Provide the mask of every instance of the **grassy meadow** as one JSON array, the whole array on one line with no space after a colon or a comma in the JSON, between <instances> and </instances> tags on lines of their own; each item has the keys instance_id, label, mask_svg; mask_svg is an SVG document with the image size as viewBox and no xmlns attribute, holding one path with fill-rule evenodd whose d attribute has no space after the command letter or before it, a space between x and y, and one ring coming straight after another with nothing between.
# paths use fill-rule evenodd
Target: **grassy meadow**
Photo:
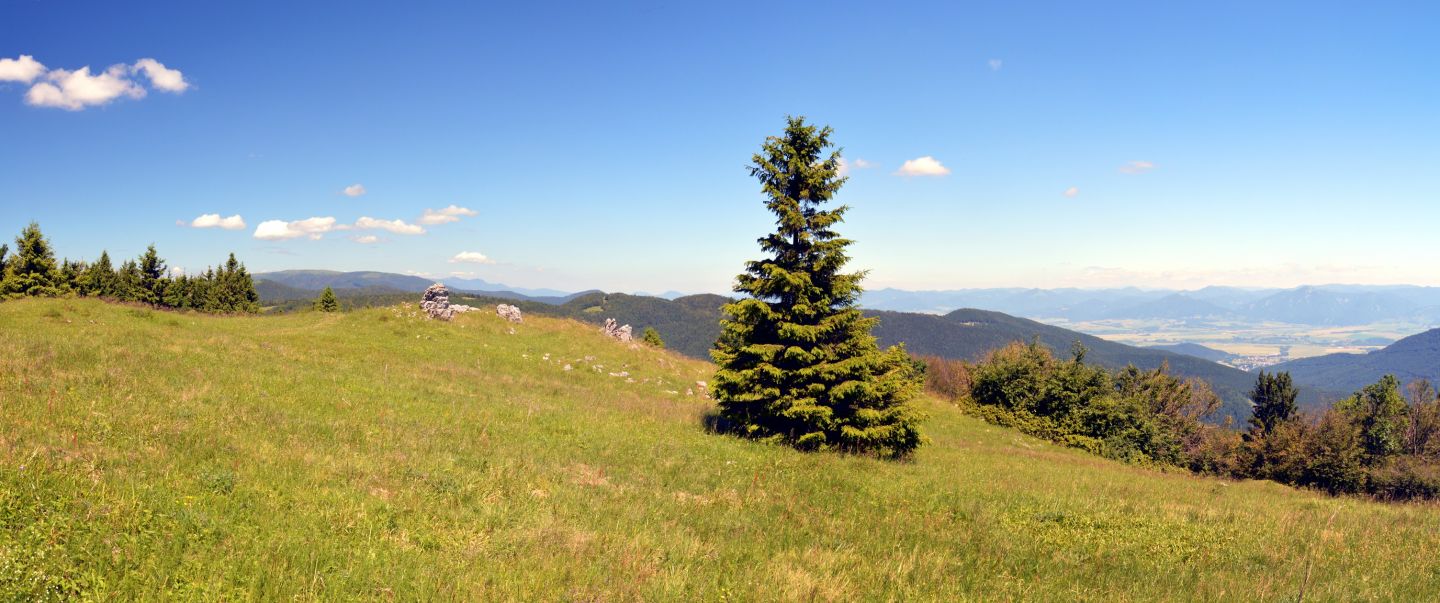
<instances>
[{"instance_id":1,"label":"grassy meadow","mask_svg":"<svg viewBox=\"0 0 1440 603\"><path fill-rule=\"evenodd\" d=\"M686 393L711 367L668 352L619 344L578 322L532 316L514 327L488 312L463 315L451 324L424 321L412 308L379 308L340 314L222 317L161 312L88 300L21 299L0 304L0 600L556 600L611 601L1094 600L1425 600L1440 592L1440 508L1328 497L1264 482L1231 482L1123 465L994 427L927 398L929 444L907 462L794 451L705 433L706 400Z\"/></svg>"}]
</instances>

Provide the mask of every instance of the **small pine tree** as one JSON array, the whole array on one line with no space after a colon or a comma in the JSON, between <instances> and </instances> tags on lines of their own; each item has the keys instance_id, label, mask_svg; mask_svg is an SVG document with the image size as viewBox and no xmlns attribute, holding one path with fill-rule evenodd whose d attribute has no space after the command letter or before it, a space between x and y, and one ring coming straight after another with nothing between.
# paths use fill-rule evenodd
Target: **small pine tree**
<instances>
[{"instance_id":1,"label":"small pine tree","mask_svg":"<svg viewBox=\"0 0 1440 603\"><path fill-rule=\"evenodd\" d=\"M85 288L84 294L89 296L112 297L116 296L118 288L117 276L107 251L102 251L101 257L88 267L84 284Z\"/></svg>"},{"instance_id":2,"label":"small pine tree","mask_svg":"<svg viewBox=\"0 0 1440 603\"><path fill-rule=\"evenodd\" d=\"M664 349L665 343L659 334L657 330L647 325L644 330L641 337L641 341L648 346Z\"/></svg>"},{"instance_id":3,"label":"small pine tree","mask_svg":"<svg viewBox=\"0 0 1440 603\"><path fill-rule=\"evenodd\" d=\"M315 310L322 312L335 312L339 310L339 306L338 301L331 287L327 286L313 304Z\"/></svg>"},{"instance_id":4,"label":"small pine tree","mask_svg":"<svg viewBox=\"0 0 1440 603\"><path fill-rule=\"evenodd\" d=\"M3 276L6 264L6 259L9 252L9 248L8 244L0 244L0 278L3 278Z\"/></svg>"},{"instance_id":5,"label":"small pine tree","mask_svg":"<svg viewBox=\"0 0 1440 603\"><path fill-rule=\"evenodd\" d=\"M86 265L80 261L72 261L67 258L61 261L60 275L60 279L65 289L78 294L83 293L84 287L84 277L86 273Z\"/></svg>"},{"instance_id":6,"label":"small pine tree","mask_svg":"<svg viewBox=\"0 0 1440 603\"><path fill-rule=\"evenodd\" d=\"M254 313L259 311L259 297L252 278L241 263L240 264L232 252L226 262L216 274L212 290L213 310L218 312L233 313Z\"/></svg>"},{"instance_id":7,"label":"small pine tree","mask_svg":"<svg viewBox=\"0 0 1440 603\"><path fill-rule=\"evenodd\" d=\"M216 276L213 267L207 267L206 272L192 280L190 294L190 307L207 312L215 312L217 305L215 290Z\"/></svg>"},{"instance_id":8,"label":"small pine tree","mask_svg":"<svg viewBox=\"0 0 1440 603\"><path fill-rule=\"evenodd\" d=\"M1262 370L1250 395L1253 404L1252 415L1249 420L1251 427L1249 436L1262 437L1269 434L1279 424L1293 419L1297 413L1296 399L1297 391L1288 372L1268 374Z\"/></svg>"},{"instance_id":9,"label":"small pine tree","mask_svg":"<svg viewBox=\"0 0 1440 603\"><path fill-rule=\"evenodd\" d=\"M161 305L164 299L164 290L168 279L165 278L166 268L164 260L159 257L154 244L150 244L138 260L139 279L135 293L138 301L155 306Z\"/></svg>"},{"instance_id":10,"label":"small pine tree","mask_svg":"<svg viewBox=\"0 0 1440 603\"><path fill-rule=\"evenodd\" d=\"M135 260L125 260L116 274L116 298L122 301L144 301L141 289L141 272Z\"/></svg>"},{"instance_id":11,"label":"small pine tree","mask_svg":"<svg viewBox=\"0 0 1440 603\"><path fill-rule=\"evenodd\" d=\"M713 386L722 417L742 435L785 442L804 449L835 448L893 456L906 456L923 442L918 427L920 417L907 402L921 389L920 376L901 346L882 351L870 331L877 321L863 316L857 306L863 273L842 273L849 242L833 229L848 208L822 209L845 181L839 174L839 151L829 153L831 129L806 124L803 118L789 118L784 135L767 139L749 171L762 183L767 208L777 216L777 230L759 241L768 258L747 263L747 272L737 277L735 289L743 298L724 307L722 334L711 354L719 366Z\"/></svg>"},{"instance_id":12,"label":"small pine tree","mask_svg":"<svg viewBox=\"0 0 1440 603\"><path fill-rule=\"evenodd\" d=\"M6 260L3 278L0 282L0 294L10 297L33 296L58 296L64 292L64 284L50 244L41 231L38 223L32 222L15 239L16 246L14 256Z\"/></svg>"},{"instance_id":13,"label":"small pine tree","mask_svg":"<svg viewBox=\"0 0 1440 603\"><path fill-rule=\"evenodd\" d=\"M164 290L164 296L162 300L162 304L167 307L181 309L190 307L190 287L191 279L186 275L182 274L171 278Z\"/></svg>"}]
</instances>

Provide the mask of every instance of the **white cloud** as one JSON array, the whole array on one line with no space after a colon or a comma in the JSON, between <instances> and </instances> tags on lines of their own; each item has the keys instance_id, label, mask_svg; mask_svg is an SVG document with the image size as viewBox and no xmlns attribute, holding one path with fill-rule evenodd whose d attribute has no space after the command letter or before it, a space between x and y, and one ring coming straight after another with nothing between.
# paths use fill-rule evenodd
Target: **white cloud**
<instances>
[{"instance_id":1,"label":"white cloud","mask_svg":"<svg viewBox=\"0 0 1440 603\"><path fill-rule=\"evenodd\" d=\"M342 191L344 195L351 197L356 197L364 195L367 191L363 185L357 183L346 187Z\"/></svg>"},{"instance_id":2,"label":"white cloud","mask_svg":"<svg viewBox=\"0 0 1440 603\"><path fill-rule=\"evenodd\" d=\"M421 226L407 223L402 220L389 220L377 219L365 216L358 219L352 228L365 230L376 229L385 230L395 234L408 235L418 235L426 232Z\"/></svg>"},{"instance_id":3,"label":"white cloud","mask_svg":"<svg viewBox=\"0 0 1440 603\"><path fill-rule=\"evenodd\" d=\"M131 73L143 73L149 80L153 87L166 92L181 93L188 89L190 85L184 78L182 73L178 70L166 68L163 64L152 58L142 58L133 65Z\"/></svg>"},{"instance_id":4,"label":"white cloud","mask_svg":"<svg viewBox=\"0 0 1440 603\"><path fill-rule=\"evenodd\" d=\"M852 161L840 157L838 173L841 177L848 176L853 169L866 169L874 167L874 163L858 158Z\"/></svg>"},{"instance_id":5,"label":"white cloud","mask_svg":"<svg viewBox=\"0 0 1440 603\"><path fill-rule=\"evenodd\" d=\"M30 55L20 55L18 59L0 59L0 82L11 81L33 84L26 93L24 99L31 106L59 108L72 111L78 111L90 106L104 105L121 97L138 99L147 96L147 89L133 78L137 75L143 75L153 88L166 92L181 93L191 87L179 70L169 68L153 58L142 58L132 65L116 64L99 73L92 73L88 65L75 70L59 69L48 70Z\"/></svg>"},{"instance_id":6,"label":"white cloud","mask_svg":"<svg viewBox=\"0 0 1440 603\"><path fill-rule=\"evenodd\" d=\"M483 254L478 252L470 252L461 252L457 254L448 261L451 263L465 263L488 264L494 264L494 261Z\"/></svg>"},{"instance_id":7,"label":"white cloud","mask_svg":"<svg viewBox=\"0 0 1440 603\"><path fill-rule=\"evenodd\" d=\"M459 221L461 216L475 216L479 213L470 209L453 205L447 207L437 210L427 208L421 217L417 220L420 224L427 225L435 225Z\"/></svg>"},{"instance_id":8,"label":"white cloud","mask_svg":"<svg viewBox=\"0 0 1440 603\"><path fill-rule=\"evenodd\" d=\"M999 59L992 58L987 61L987 64L992 71L999 71L1003 65L1003 61Z\"/></svg>"},{"instance_id":9,"label":"white cloud","mask_svg":"<svg viewBox=\"0 0 1440 603\"><path fill-rule=\"evenodd\" d=\"M1119 172L1126 174L1142 174L1150 171L1158 167L1150 161L1140 161L1136 160L1128 163L1119 168Z\"/></svg>"},{"instance_id":10,"label":"white cloud","mask_svg":"<svg viewBox=\"0 0 1440 603\"><path fill-rule=\"evenodd\" d=\"M19 82L28 84L45 73L46 68L31 56L22 54L16 59L0 58L0 82Z\"/></svg>"},{"instance_id":11,"label":"white cloud","mask_svg":"<svg viewBox=\"0 0 1440 603\"><path fill-rule=\"evenodd\" d=\"M1073 186L1068 188L1064 191L1063 195L1068 198L1073 198L1077 196L1080 192L1078 187Z\"/></svg>"},{"instance_id":12,"label":"white cloud","mask_svg":"<svg viewBox=\"0 0 1440 603\"><path fill-rule=\"evenodd\" d=\"M951 170L942 165L940 162L931 156L923 156L918 158L905 161L895 175L910 176L942 176L950 174Z\"/></svg>"},{"instance_id":13,"label":"white cloud","mask_svg":"<svg viewBox=\"0 0 1440 603\"><path fill-rule=\"evenodd\" d=\"M363 244L375 244L380 240L376 235L352 235L349 239L355 242Z\"/></svg>"},{"instance_id":14,"label":"white cloud","mask_svg":"<svg viewBox=\"0 0 1440 603\"><path fill-rule=\"evenodd\" d=\"M303 220L295 221L271 220L260 223L253 234L254 238L265 240L281 240L297 238L307 236L314 241L322 238L323 234L337 229L335 217L313 217Z\"/></svg>"},{"instance_id":15,"label":"white cloud","mask_svg":"<svg viewBox=\"0 0 1440 603\"><path fill-rule=\"evenodd\" d=\"M229 217L222 218L217 212L216 214L205 214L198 217L191 221L189 226L195 228L219 228L227 230L240 230L246 228L246 224L240 215L233 215Z\"/></svg>"},{"instance_id":16,"label":"white cloud","mask_svg":"<svg viewBox=\"0 0 1440 603\"><path fill-rule=\"evenodd\" d=\"M32 106L53 107L73 111L77 111L89 106L104 105L122 96L133 98L143 98L146 94L145 89L127 77L129 70L125 65L114 65L101 74L92 75L88 66L75 71L56 69L45 74L43 81L34 85L26 94L25 101Z\"/></svg>"}]
</instances>

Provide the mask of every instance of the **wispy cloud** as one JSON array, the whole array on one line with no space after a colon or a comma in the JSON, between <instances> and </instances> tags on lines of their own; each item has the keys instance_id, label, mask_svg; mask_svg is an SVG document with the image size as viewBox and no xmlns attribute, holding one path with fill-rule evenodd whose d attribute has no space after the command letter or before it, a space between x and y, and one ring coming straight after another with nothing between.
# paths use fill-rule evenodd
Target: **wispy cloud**
<instances>
[{"instance_id":1,"label":"wispy cloud","mask_svg":"<svg viewBox=\"0 0 1440 603\"><path fill-rule=\"evenodd\" d=\"M122 97L137 99L147 96L147 89L133 78L137 75L143 75L153 88L165 92L180 93L189 89L190 85L179 70L169 68L153 58L142 58L132 65L116 64L98 73L93 73L88 65L75 70L59 69L48 70L30 55L22 55L17 59L0 59L0 81L35 82L24 95L25 102L32 106L58 108L76 112L87 107L104 105Z\"/></svg>"},{"instance_id":2,"label":"wispy cloud","mask_svg":"<svg viewBox=\"0 0 1440 603\"><path fill-rule=\"evenodd\" d=\"M406 235L420 235L426 232L421 226L407 223L400 219L392 220L377 219L366 216L363 216L357 220L353 226L354 229L367 230L376 229L388 231L395 234Z\"/></svg>"},{"instance_id":3,"label":"wispy cloud","mask_svg":"<svg viewBox=\"0 0 1440 603\"><path fill-rule=\"evenodd\" d=\"M375 235L353 235L348 238L356 243L365 244L374 244L379 242L381 240Z\"/></svg>"},{"instance_id":4,"label":"wispy cloud","mask_svg":"<svg viewBox=\"0 0 1440 603\"><path fill-rule=\"evenodd\" d=\"M190 84L184 78L182 73L178 70L168 68L163 64L152 58L142 58L133 65L132 72L143 73L150 82L152 87L169 93L180 93L190 89Z\"/></svg>"},{"instance_id":5,"label":"wispy cloud","mask_svg":"<svg viewBox=\"0 0 1440 603\"><path fill-rule=\"evenodd\" d=\"M213 214L206 214L199 216L190 222L189 226L193 228L219 228L227 230L241 230L246 228L246 224L240 215L234 215L222 218L219 213Z\"/></svg>"},{"instance_id":6,"label":"wispy cloud","mask_svg":"<svg viewBox=\"0 0 1440 603\"><path fill-rule=\"evenodd\" d=\"M987 60L987 64L992 71L998 71L1002 69L1003 63L1002 59L995 58Z\"/></svg>"},{"instance_id":7,"label":"wispy cloud","mask_svg":"<svg viewBox=\"0 0 1440 603\"><path fill-rule=\"evenodd\" d=\"M303 220L294 221L274 220L263 221L259 224L253 234L254 238L264 240L284 240L305 237L315 240L321 239L324 234L337 229L335 217L313 217Z\"/></svg>"},{"instance_id":8,"label":"wispy cloud","mask_svg":"<svg viewBox=\"0 0 1440 603\"><path fill-rule=\"evenodd\" d=\"M848 176L852 170L873 168L875 164L862 158L858 158L852 161L842 157L839 161L839 167L838 172L841 177Z\"/></svg>"},{"instance_id":9,"label":"wispy cloud","mask_svg":"<svg viewBox=\"0 0 1440 603\"><path fill-rule=\"evenodd\" d=\"M0 58L0 82L18 82L28 84L45 73L46 68L31 56L22 54L16 59Z\"/></svg>"},{"instance_id":10,"label":"wispy cloud","mask_svg":"<svg viewBox=\"0 0 1440 603\"><path fill-rule=\"evenodd\" d=\"M1079 191L1078 187L1073 186L1066 189L1063 193L1064 196L1068 198L1073 198L1079 195Z\"/></svg>"},{"instance_id":11,"label":"wispy cloud","mask_svg":"<svg viewBox=\"0 0 1440 603\"><path fill-rule=\"evenodd\" d=\"M895 174L903 176L942 176L950 174L951 170L942 165L940 161L931 156L923 156L918 158L905 161L900 168Z\"/></svg>"},{"instance_id":12,"label":"wispy cloud","mask_svg":"<svg viewBox=\"0 0 1440 603\"><path fill-rule=\"evenodd\" d=\"M342 191L343 194L350 197L358 197L366 194L367 190L363 185L357 183L346 187Z\"/></svg>"},{"instance_id":13,"label":"wispy cloud","mask_svg":"<svg viewBox=\"0 0 1440 603\"><path fill-rule=\"evenodd\" d=\"M428 208L424 210L423 215L416 221L420 224L425 225L435 225L449 223L459 221L461 216L470 217L478 215L478 212L468 208L451 205L447 207L437 210Z\"/></svg>"},{"instance_id":14,"label":"wispy cloud","mask_svg":"<svg viewBox=\"0 0 1440 603\"><path fill-rule=\"evenodd\" d=\"M1149 161L1138 160L1129 162L1119 168L1119 172L1126 174L1141 174L1149 172L1157 167L1154 163Z\"/></svg>"},{"instance_id":15,"label":"wispy cloud","mask_svg":"<svg viewBox=\"0 0 1440 603\"><path fill-rule=\"evenodd\" d=\"M448 261L451 263L464 263L487 264L495 264L493 260L481 253L466 251L457 254Z\"/></svg>"}]
</instances>

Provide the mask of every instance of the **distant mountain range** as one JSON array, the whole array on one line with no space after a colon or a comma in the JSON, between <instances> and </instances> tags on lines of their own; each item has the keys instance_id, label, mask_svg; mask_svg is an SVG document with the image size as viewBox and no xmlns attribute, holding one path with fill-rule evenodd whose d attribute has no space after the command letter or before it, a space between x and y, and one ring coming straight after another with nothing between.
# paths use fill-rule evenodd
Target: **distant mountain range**
<instances>
[{"instance_id":1,"label":"distant mountain range","mask_svg":"<svg viewBox=\"0 0 1440 603\"><path fill-rule=\"evenodd\" d=\"M1388 374L1394 374L1403 384L1421 378L1440 384L1440 329L1434 329L1404 338L1382 349L1363 354L1332 354L1289 361L1272 366L1269 370L1290 372L1296 382L1309 384L1332 391L1348 393L1356 391Z\"/></svg>"},{"instance_id":2,"label":"distant mountain range","mask_svg":"<svg viewBox=\"0 0 1440 603\"><path fill-rule=\"evenodd\" d=\"M311 297L328 286L337 291L360 292L379 294L387 291L402 292L421 292L437 281L433 279L410 275L370 271L345 272L321 270L287 270L254 274L262 299L285 300ZM510 298L526 298L559 303L577 294L550 289L532 289L512 287L476 279L447 278L440 280L454 291L482 292L492 296Z\"/></svg>"},{"instance_id":3,"label":"distant mountain range","mask_svg":"<svg viewBox=\"0 0 1440 603\"><path fill-rule=\"evenodd\" d=\"M1252 289L1228 287L1209 287L1192 291L1152 290L1133 288L1105 289L972 289L941 291L909 291L889 288L866 292L861 302L866 308L941 314L959 308L982 308L1030 318L1087 321L1107 319L1217 319L1256 322L1268 321L1321 326L1359 325L1385 321L1440 323L1440 287L1398 286L1327 285L1277 289Z\"/></svg>"}]
</instances>

